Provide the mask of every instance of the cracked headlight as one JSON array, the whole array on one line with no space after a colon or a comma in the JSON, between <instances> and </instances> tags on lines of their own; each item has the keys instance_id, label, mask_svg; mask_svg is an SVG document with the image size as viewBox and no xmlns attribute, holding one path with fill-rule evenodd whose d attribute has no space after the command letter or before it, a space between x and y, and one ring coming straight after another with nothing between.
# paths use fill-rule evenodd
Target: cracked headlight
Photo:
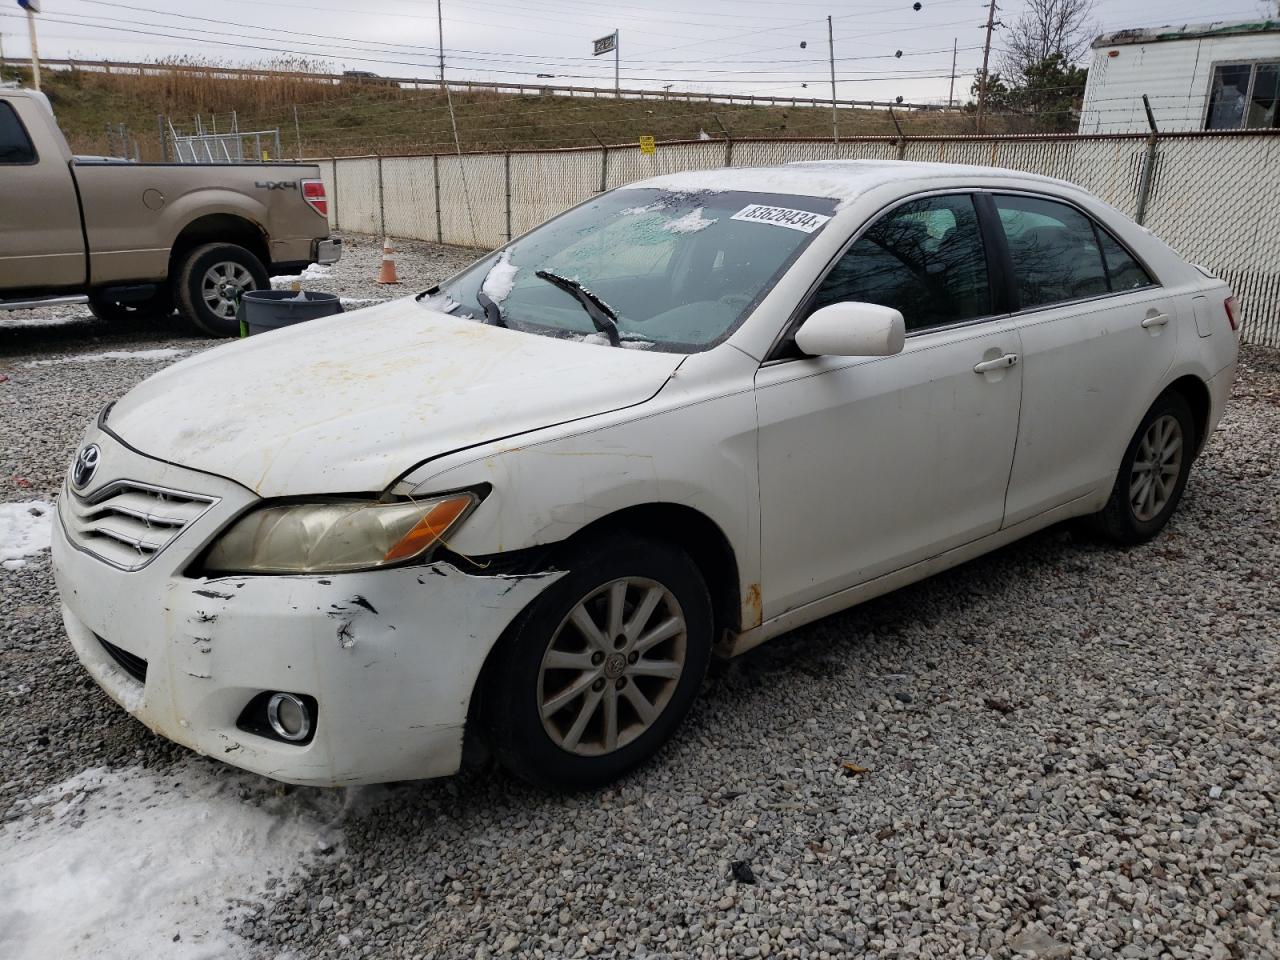
<instances>
[{"instance_id":1,"label":"cracked headlight","mask_svg":"<svg viewBox=\"0 0 1280 960\"><path fill-rule=\"evenodd\" d=\"M329 573L377 568L421 557L440 542L480 501L474 493L466 492L416 501L385 503L370 501L302 503L262 506L241 517L215 541L202 566L210 573Z\"/></svg>"}]
</instances>

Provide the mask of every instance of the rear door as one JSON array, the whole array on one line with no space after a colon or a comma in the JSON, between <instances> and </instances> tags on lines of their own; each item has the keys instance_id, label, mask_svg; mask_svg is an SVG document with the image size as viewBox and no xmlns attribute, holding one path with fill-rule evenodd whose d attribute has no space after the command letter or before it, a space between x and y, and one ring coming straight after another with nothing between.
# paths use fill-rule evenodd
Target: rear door
<instances>
[{"instance_id":1,"label":"rear door","mask_svg":"<svg viewBox=\"0 0 1280 960\"><path fill-rule=\"evenodd\" d=\"M1177 298L1159 284L1138 258L1084 211L1062 199L1030 194L992 194L997 219L1006 241L1017 307L1013 320L1021 338L1024 368L1020 426L1006 506L1005 525L1010 525L1110 486L1128 443L1174 361L1179 327L1194 320L1179 315Z\"/></svg>"},{"instance_id":2,"label":"rear door","mask_svg":"<svg viewBox=\"0 0 1280 960\"><path fill-rule=\"evenodd\" d=\"M962 192L915 198L886 212L855 240L833 266L800 313L804 317L828 303L857 300L893 307L903 312L908 332L904 349L899 355L870 358L787 356L764 364L756 376L761 504L762 597L766 619L999 530L1015 443L1022 376L1017 333L1003 314L1002 284L994 283L972 195Z\"/></svg>"},{"instance_id":3,"label":"rear door","mask_svg":"<svg viewBox=\"0 0 1280 960\"><path fill-rule=\"evenodd\" d=\"M82 227L75 185L60 143L50 133L53 122L40 105L25 96L0 100L0 207L0 291L74 287L84 283L86 267Z\"/></svg>"}]
</instances>

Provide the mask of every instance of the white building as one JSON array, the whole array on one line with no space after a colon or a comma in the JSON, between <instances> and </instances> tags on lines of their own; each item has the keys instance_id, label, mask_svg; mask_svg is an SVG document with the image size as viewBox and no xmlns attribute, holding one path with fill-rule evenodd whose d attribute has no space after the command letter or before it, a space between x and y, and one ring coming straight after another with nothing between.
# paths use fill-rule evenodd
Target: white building
<instances>
[{"instance_id":1,"label":"white building","mask_svg":"<svg viewBox=\"0 0 1280 960\"><path fill-rule=\"evenodd\" d=\"M1106 133L1146 133L1149 129L1142 98L1146 93L1160 132L1273 128L1280 127L1276 104L1280 93L1280 19L1118 31L1095 39L1079 128L1081 134Z\"/></svg>"}]
</instances>

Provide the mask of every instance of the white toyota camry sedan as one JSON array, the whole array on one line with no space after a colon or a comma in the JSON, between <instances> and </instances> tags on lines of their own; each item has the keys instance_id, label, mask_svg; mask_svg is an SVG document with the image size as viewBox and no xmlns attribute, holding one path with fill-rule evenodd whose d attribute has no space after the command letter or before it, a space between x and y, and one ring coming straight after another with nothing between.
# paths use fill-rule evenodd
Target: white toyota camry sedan
<instances>
[{"instance_id":1,"label":"white toyota camry sedan","mask_svg":"<svg viewBox=\"0 0 1280 960\"><path fill-rule=\"evenodd\" d=\"M113 699L154 731L204 754L288 782L333 785L451 775L470 744L486 745L511 772L549 788L583 788L609 781L656 752L689 710L712 654L735 655L787 630L942 570L1061 520L1083 518L1119 545L1141 544L1166 525L1229 395L1237 354L1236 302L1226 285L1087 192L1064 182L993 168L859 161L678 173L602 194L522 236L436 288L391 303L226 345L169 367L102 411L86 432L59 498L53 557L66 629L82 663Z\"/></svg>"}]
</instances>

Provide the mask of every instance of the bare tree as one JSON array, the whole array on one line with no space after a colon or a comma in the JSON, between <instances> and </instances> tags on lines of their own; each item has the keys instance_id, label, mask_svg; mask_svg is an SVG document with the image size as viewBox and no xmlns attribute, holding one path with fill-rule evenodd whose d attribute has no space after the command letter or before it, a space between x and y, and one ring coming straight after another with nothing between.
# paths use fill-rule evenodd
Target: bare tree
<instances>
[{"instance_id":1,"label":"bare tree","mask_svg":"<svg viewBox=\"0 0 1280 960\"><path fill-rule=\"evenodd\" d=\"M1074 64L1081 60L1100 30L1093 19L1095 0L1027 0L1025 10L1012 25L1005 36L1006 49L1000 62L1000 72L1016 85L1026 81L1028 70L1056 55L1066 64Z\"/></svg>"}]
</instances>

